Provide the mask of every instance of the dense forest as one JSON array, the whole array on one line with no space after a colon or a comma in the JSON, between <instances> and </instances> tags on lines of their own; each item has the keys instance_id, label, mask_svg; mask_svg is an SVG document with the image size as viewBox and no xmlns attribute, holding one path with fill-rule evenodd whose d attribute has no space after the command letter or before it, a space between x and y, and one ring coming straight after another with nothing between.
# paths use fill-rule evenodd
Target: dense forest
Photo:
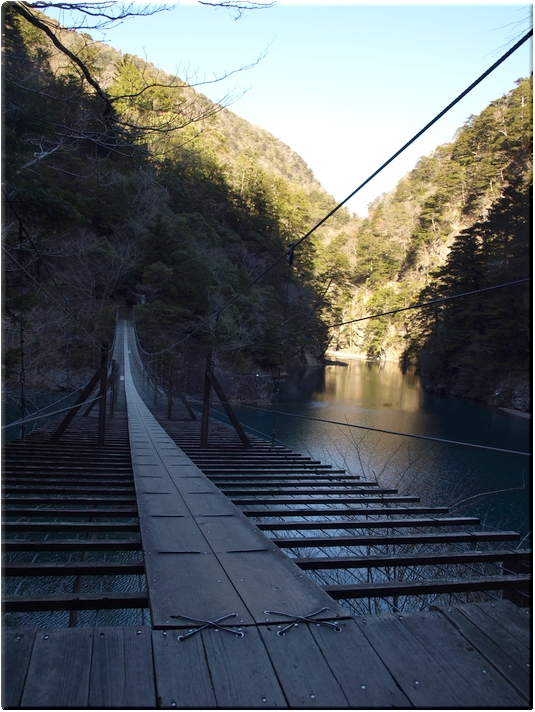
<instances>
[{"instance_id":1,"label":"dense forest","mask_svg":"<svg viewBox=\"0 0 535 712\"><path fill-rule=\"evenodd\" d=\"M281 370L321 364L328 350L418 363L427 387L524 409L528 409L530 290L526 283L371 320L354 321L417 302L439 299L529 277L532 120L532 79L519 80L515 89L466 122L453 141L421 160L391 193L375 200L366 219L352 217L343 208L298 247L290 261L290 247L336 205L301 158L269 133L242 120L224 106L213 104L181 78L168 75L146 62L93 40L90 34L65 30L26 2L2 4L3 57L3 243L4 251L3 336L4 392L15 396L22 375L31 389L69 390L83 380L102 339L111 339L117 310L132 309L143 348L152 353L180 344L160 355L159 368L179 368L187 348L214 346L218 368L240 377L243 398L269 397L269 387L261 394L247 392L247 374L274 375Z\"/></svg>"},{"instance_id":2,"label":"dense forest","mask_svg":"<svg viewBox=\"0 0 535 712\"><path fill-rule=\"evenodd\" d=\"M344 257L346 272L353 287L337 302L343 311L343 322L357 321L339 327L335 343L338 350L418 364L426 388L526 410L530 408L530 302L531 286L528 281L491 291L487 288L531 277L532 130L532 77L517 81L517 87L488 106L480 115L470 117L451 142L438 147L431 156L422 157L414 169L400 181L394 191L375 200L366 219L351 220L332 240L331 247ZM448 300L425 308L359 321L364 317L434 300ZM457 300L451 297L480 290L489 290Z\"/></svg>"}]
</instances>

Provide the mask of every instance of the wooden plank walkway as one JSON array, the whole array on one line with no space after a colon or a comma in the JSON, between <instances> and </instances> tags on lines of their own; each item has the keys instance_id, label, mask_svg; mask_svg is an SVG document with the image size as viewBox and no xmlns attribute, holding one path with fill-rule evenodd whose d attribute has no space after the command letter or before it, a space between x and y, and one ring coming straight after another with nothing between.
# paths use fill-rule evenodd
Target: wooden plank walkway
<instances>
[{"instance_id":1,"label":"wooden plank walkway","mask_svg":"<svg viewBox=\"0 0 535 712\"><path fill-rule=\"evenodd\" d=\"M130 533L141 549L146 575L143 586L150 611L150 625L81 626L71 627L3 625L2 707L7 708L89 708L242 709L281 708L324 709L401 707L406 708L531 708L530 614L506 600L457 606L438 606L423 612L352 616L307 575L305 558L289 559L275 538L269 538L254 523L256 515L232 502L200 469L154 419L134 386L128 358L123 371L131 452L131 475L136 492L137 530ZM19 480L7 494L12 524L27 517L29 494ZM64 563L69 574L83 575L86 563L105 572L107 562L70 561L38 563L40 576L59 572ZM296 477L303 466L308 480L354 484L342 472L332 472L302 458ZM74 512L86 498L97 499L85 489L69 495L69 486L46 483L63 489L49 496L56 511L65 497ZM348 517L345 490L319 505L328 517ZM92 538L76 539L78 549L100 542L117 547L118 533L93 531ZM223 476L215 463L214 477L229 477L229 485L259 483L249 470L237 478L231 464ZM366 504L399 516L409 505L392 504L386 492L379 503ZM304 504L293 510L303 512L297 522L318 516L317 505ZM112 510L110 498L104 496L100 505L114 524L125 519ZM119 333L126 355L133 347L125 330ZM24 535L13 530L6 541L24 544ZM294 462L301 458L278 449L278 458ZM273 522L268 505L260 505L260 512ZM432 514L416 505L412 515ZM17 561L11 561L12 575L18 576ZM87 469L91 469L91 451L87 451ZM19 610L10 597L11 610ZM378 487L369 482L369 493Z\"/></svg>"},{"instance_id":2,"label":"wooden plank walkway","mask_svg":"<svg viewBox=\"0 0 535 712\"><path fill-rule=\"evenodd\" d=\"M37 629L3 627L3 708L163 708L167 709L226 708L302 708L306 709L400 707L459 709L531 709L530 615L507 601L493 603L473 604L405 615L381 614L340 621L341 634L328 627L300 623L279 637L277 624L248 627L242 639L221 630L207 629L181 641L177 631L130 627Z\"/></svg>"}]
</instances>

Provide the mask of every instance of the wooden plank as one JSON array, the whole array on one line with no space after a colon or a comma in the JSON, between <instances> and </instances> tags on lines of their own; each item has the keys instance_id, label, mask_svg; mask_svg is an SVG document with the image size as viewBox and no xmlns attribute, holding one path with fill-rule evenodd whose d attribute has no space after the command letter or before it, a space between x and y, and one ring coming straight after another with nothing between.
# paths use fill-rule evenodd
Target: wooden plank
<instances>
[{"instance_id":1,"label":"wooden plank","mask_svg":"<svg viewBox=\"0 0 535 712\"><path fill-rule=\"evenodd\" d=\"M289 708L310 709L324 709L329 708L342 709L351 707L349 702L333 674L307 624L300 624L290 628L283 636L277 635L280 625L261 626L259 630L288 702Z\"/></svg>"},{"instance_id":2,"label":"wooden plank","mask_svg":"<svg viewBox=\"0 0 535 712\"><path fill-rule=\"evenodd\" d=\"M2 631L2 697L1 704L3 709L15 708L20 706L24 685L36 634L38 629L34 627L15 628L3 626Z\"/></svg>"},{"instance_id":3,"label":"wooden plank","mask_svg":"<svg viewBox=\"0 0 535 712\"><path fill-rule=\"evenodd\" d=\"M150 628L146 627L108 627L94 629L94 636L89 695L89 707L98 708L156 708L156 696L152 658L152 644Z\"/></svg>"},{"instance_id":4,"label":"wooden plank","mask_svg":"<svg viewBox=\"0 0 535 712\"><path fill-rule=\"evenodd\" d=\"M12 563L2 566L2 576L53 576L104 575L142 575L145 571L144 563L140 561L124 562L102 562L87 561L81 562L39 563Z\"/></svg>"},{"instance_id":5,"label":"wooden plank","mask_svg":"<svg viewBox=\"0 0 535 712\"><path fill-rule=\"evenodd\" d=\"M38 708L51 709L64 708L71 709L88 707L89 693L89 683L93 637L93 629L79 628L40 629L36 636L21 702L21 708Z\"/></svg>"},{"instance_id":6,"label":"wooden plank","mask_svg":"<svg viewBox=\"0 0 535 712\"><path fill-rule=\"evenodd\" d=\"M310 629L336 679L353 709L392 708L405 708L411 706L409 700L399 688L394 679L353 620L338 621L338 626L343 629L341 635L328 627L311 625Z\"/></svg>"},{"instance_id":7,"label":"wooden plank","mask_svg":"<svg viewBox=\"0 0 535 712\"><path fill-rule=\"evenodd\" d=\"M76 539L69 540L60 538L53 540L2 540L2 549L9 552L30 551L36 552L43 551L109 551L138 550L142 549L140 540L132 539L108 539L104 540Z\"/></svg>"},{"instance_id":8,"label":"wooden plank","mask_svg":"<svg viewBox=\"0 0 535 712\"><path fill-rule=\"evenodd\" d=\"M23 497L2 497L2 501L7 505L14 504L23 506L32 504L41 505L73 505L101 506L99 505L109 506L113 504L131 506L136 506L137 502L136 498L131 496L125 497L117 495L112 498L108 497L97 497L76 495L56 497L34 497L30 495Z\"/></svg>"},{"instance_id":9,"label":"wooden plank","mask_svg":"<svg viewBox=\"0 0 535 712\"><path fill-rule=\"evenodd\" d=\"M319 486L311 487L302 487L294 485L292 489L288 488L270 488L266 486L259 490L253 489L245 489L221 488L226 496L235 498L242 497L262 496L266 497L316 495L340 495L349 496L367 494L396 494L398 490L388 489L382 489L374 488L369 490L347 486L338 486L333 484L332 487Z\"/></svg>"},{"instance_id":10,"label":"wooden plank","mask_svg":"<svg viewBox=\"0 0 535 712\"><path fill-rule=\"evenodd\" d=\"M190 625L180 615L206 620L212 620L228 613L239 613L241 623L246 625L254 623L252 618L215 555L211 553L172 553L162 554L146 552L146 564L151 606L153 628L185 627Z\"/></svg>"},{"instance_id":11,"label":"wooden plank","mask_svg":"<svg viewBox=\"0 0 535 712\"><path fill-rule=\"evenodd\" d=\"M7 534L26 531L46 533L77 532L89 532L100 533L109 531L126 532L134 532L139 530L139 524L136 522L131 523L127 522L19 522L15 523L7 522L3 522L3 531Z\"/></svg>"},{"instance_id":12,"label":"wooden plank","mask_svg":"<svg viewBox=\"0 0 535 712\"><path fill-rule=\"evenodd\" d=\"M205 537L213 552L218 554L230 551L264 549L273 552L277 551L277 547L271 542L238 511L224 506L209 507L215 512L200 513L196 517L197 525Z\"/></svg>"},{"instance_id":13,"label":"wooden plank","mask_svg":"<svg viewBox=\"0 0 535 712\"><path fill-rule=\"evenodd\" d=\"M474 648L510 682L526 701L531 702L531 656L530 651L512 637L507 635L505 630L473 604L467 604L461 607L433 607L452 623L467 640L467 649Z\"/></svg>"},{"instance_id":14,"label":"wooden plank","mask_svg":"<svg viewBox=\"0 0 535 712\"><path fill-rule=\"evenodd\" d=\"M481 591L507 590L516 589L526 585L531 581L531 576L488 576L486 577L469 577L461 579L442 579L391 581L382 581L347 584L326 585L321 588L336 600L373 597L419 595Z\"/></svg>"},{"instance_id":15,"label":"wooden plank","mask_svg":"<svg viewBox=\"0 0 535 712\"><path fill-rule=\"evenodd\" d=\"M525 558L521 551L494 550L496 551L473 551L446 553L420 554L408 554L377 556L305 557L295 558L291 560L303 570L350 568L376 568L396 566L400 567L415 566L429 566L460 563L470 565L479 562L499 562Z\"/></svg>"},{"instance_id":16,"label":"wooden plank","mask_svg":"<svg viewBox=\"0 0 535 712\"><path fill-rule=\"evenodd\" d=\"M370 495L364 495L361 497L343 497L333 496L329 498L323 497L310 497L301 499L295 498L276 497L266 498L259 497L251 498L231 498L236 505L269 505L276 506L281 504L296 505L305 505L309 507L315 504L344 504L382 503L383 504L391 502L395 503L404 502L420 502L420 497L409 495L405 496L391 495L378 496L374 495L370 491Z\"/></svg>"},{"instance_id":17,"label":"wooden plank","mask_svg":"<svg viewBox=\"0 0 535 712\"><path fill-rule=\"evenodd\" d=\"M416 506L414 507L372 507L320 509L266 509L252 510L254 509L243 510L243 514L248 517L260 518L289 517L299 517L301 518L319 515L332 517L341 516L360 516L393 515L406 514L410 515L427 514L445 514L449 511L447 507L424 507Z\"/></svg>"},{"instance_id":18,"label":"wooden plank","mask_svg":"<svg viewBox=\"0 0 535 712\"><path fill-rule=\"evenodd\" d=\"M443 708L457 709L464 707L465 699L463 693L453 682L447 672L447 668L442 667L428 652L418 639L392 614L380 614L360 617L355 619L359 628L390 672L399 687L415 708Z\"/></svg>"},{"instance_id":19,"label":"wooden plank","mask_svg":"<svg viewBox=\"0 0 535 712\"><path fill-rule=\"evenodd\" d=\"M153 630L152 636L156 690L157 698L157 707L165 709L212 709L216 707L216 699L214 693L201 635L198 633L183 641L178 641L177 631Z\"/></svg>"},{"instance_id":20,"label":"wooden plank","mask_svg":"<svg viewBox=\"0 0 535 712\"><path fill-rule=\"evenodd\" d=\"M463 695L463 707L491 708L502 707L508 709L525 706L526 701L509 682L502 677L474 647L468 646L465 637L438 612L421 612L417 614L397 615L398 620L414 635L440 665L447 668L448 674Z\"/></svg>"},{"instance_id":21,"label":"wooden plank","mask_svg":"<svg viewBox=\"0 0 535 712\"><path fill-rule=\"evenodd\" d=\"M311 579L300 571L282 552L258 551L247 552L219 554L218 557L235 587L257 624L264 623L282 623L288 620L287 616L275 614L265 615L264 610L276 611L304 616L323 607L328 608L318 619L346 618L347 612L334 601Z\"/></svg>"},{"instance_id":22,"label":"wooden plank","mask_svg":"<svg viewBox=\"0 0 535 712\"><path fill-rule=\"evenodd\" d=\"M256 525L261 531L309 530L346 529L383 529L413 527L440 527L474 525L478 525L480 520L474 517L452 517L439 519L425 518L387 519L370 519L358 521L352 520L324 521L319 520L300 522L261 522Z\"/></svg>"},{"instance_id":23,"label":"wooden plank","mask_svg":"<svg viewBox=\"0 0 535 712\"><path fill-rule=\"evenodd\" d=\"M122 508L96 509L89 507L82 509L53 509L23 508L2 508L2 515L5 517L33 517L37 518L86 517L103 518L101 517L126 518L137 518L137 508Z\"/></svg>"},{"instance_id":24,"label":"wooden plank","mask_svg":"<svg viewBox=\"0 0 535 712\"><path fill-rule=\"evenodd\" d=\"M317 537L299 537L289 538L277 537L272 539L280 548L305 548L347 546L362 546L397 545L435 543L448 543L492 541L514 541L519 539L520 535L515 532L450 532L437 534L391 535L347 536Z\"/></svg>"},{"instance_id":25,"label":"wooden plank","mask_svg":"<svg viewBox=\"0 0 535 712\"><path fill-rule=\"evenodd\" d=\"M515 637L525 646L531 649L531 617L529 609L522 609L516 606L512 602L505 600L501 600L488 605L482 604L476 604L489 616L493 618L509 633Z\"/></svg>"},{"instance_id":26,"label":"wooden plank","mask_svg":"<svg viewBox=\"0 0 535 712\"><path fill-rule=\"evenodd\" d=\"M486 635L494 640L498 645L502 645L513 652L515 658L524 669L530 669L531 646L531 616L521 611L521 619L516 625L514 619L517 608L514 604L509 605L501 606L502 601L467 604L460 609L464 616L484 631ZM444 615L448 614L451 607L447 607L442 611ZM509 604L509 602L503 601L503 603Z\"/></svg>"},{"instance_id":27,"label":"wooden plank","mask_svg":"<svg viewBox=\"0 0 535 712\"><path fill-rule=\"evenodd\" d=\"M233 709L237 708L254 709L265 707L269 709L287 708L288 690L282 691L278 676L279 671L275 666L272 655L267 652L262 638L257 628L245 628L242 639L225 631L218 631L212 628L201 632L213 686L217 707L225 709ZM184 646L190 641L186 640Z\"/></svg>"},{"instance_id":28,"label":"wooden plank","mask_svg":"<svg viewBox=\"0 0 535 712\"><path fill-rule=\"evenodd\" d=\"M148 606L148 597L146 592L141 591L133 593L129 592L115 593L76 593L56 595L39 594L35 595L2 595L2 612L33 611L92 610L130 608L143 608Z\"/></svg>"}]
</instances>

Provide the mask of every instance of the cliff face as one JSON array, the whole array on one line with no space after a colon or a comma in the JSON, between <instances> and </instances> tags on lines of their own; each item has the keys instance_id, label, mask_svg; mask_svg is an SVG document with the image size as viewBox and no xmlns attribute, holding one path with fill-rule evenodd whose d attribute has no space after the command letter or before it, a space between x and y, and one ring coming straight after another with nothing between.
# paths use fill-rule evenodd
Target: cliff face
<instances>
[{"instance_id":1,"label":"cliff face","mask_svg":"<svg viewBox=\"0 0 535 712\"><path fill-rule=\"evenodd\" d=\"M524 410L530 407L526 394L530 378L530 336L529 291L525 284L484 294L480 290L529 277L531 188L532 182L532 77L518 81L518 87L489 105L479 116L471 117L452 143L438 147L432 155L421 159L413 171L403 178L393 192L379 197L371 206L368 219L350 222L332 241L344 256L351 286L339 303L342 312L340 321L353 322L340 327L328 348L371 357L416 362L426 388ZM391 312L409 305L440 299L449 299L471 291L479 294L430 308L397 312L369 320L370 315Z\"/></svg>"}]
</instances>

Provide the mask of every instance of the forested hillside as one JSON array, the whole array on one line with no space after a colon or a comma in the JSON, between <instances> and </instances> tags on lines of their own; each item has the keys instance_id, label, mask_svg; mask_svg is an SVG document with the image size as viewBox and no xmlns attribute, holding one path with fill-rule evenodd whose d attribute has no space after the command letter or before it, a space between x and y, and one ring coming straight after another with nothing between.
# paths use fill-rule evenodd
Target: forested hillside
<instances>
[{"instance_id":1,"label":"forested hillside","mask_svg":"<svg viewBox=\"0 0 535 712\"><path fill-rule=\"evenodd\" d=\"M179 366L186 346L215 346L217 365L229 373L273 375L283 369L321 363L326 350L417 363L427 388L525 409L529 407L530 286L528 282L371 320L366 317L425 301L442 299L529 277L532 168L532 78L518 80L517 87L468 120L452 142L438 147L399 182L394 192L376 198L366 219L351 216L343 209L297 248L291 268L284 257L289 247L335 206L302 158L274 137L200 94L184 79L166 74L149 63L94 41L90 34L65 30L27 3L3 3L3 98L4 392L16 394L21 378L33 389L70 389L84 378L97 343L112 336L117 308L133 309L143 348L154 353L179 342L181 346L160 356L159 369Z\"/></svg>"},{"instance_id":2,"label":"forested hillside","mask_svg":"<svg viewBox=\"0 0 535 712\"><path fill-rule=\"evenodd\" d=\"M217 346L219 365L239 373L271 372L277 367L284 320L284 364L321 361L327 337L316 329L337 310L324 285L329 275L317 268L318 256L312 239L301 247L290 268L283 257L290 244L335 205L301 158L277 139L195 92L186 82L162 72L138 58L123 55L83 34L67 31L23 3L3 4L4 270L4 387L18 388L22 325L26 382L37 388L66 388L66 361L72 374L81 369L90 343L111 336L117 307L133 306L143 346L150 351L160 350L196 331L190 343ZM280 257L281 261L223 312L216 312ZM292 336L296 326L317 331L310 337ZM342 210L328 229L339 227L350 219ZM165 355L167 360L180 360L180 350Z\"/></svg>"},{"instance_id":3,"label":"forested hillside","mask_svg":"<svg viewBox=\"0 0 535 712\"><path fill-rule=\"evenodd\" d=\"M430 300L443 298L530 277L532 162L532 77L517 81L517 87L488 106L479 116L471 116L452 142L438 147L431 156L423 157L392 193L380 196L372 205L367 219L350 221L331 243L332 252L341 253L351 285L341 301L344 322ZM530 354L530 283L524 283L431 307L340 326L333 348L391 359L417 362L427 388L497 403L527 409L529 402Z\"/></svg>"}]
</instances>

